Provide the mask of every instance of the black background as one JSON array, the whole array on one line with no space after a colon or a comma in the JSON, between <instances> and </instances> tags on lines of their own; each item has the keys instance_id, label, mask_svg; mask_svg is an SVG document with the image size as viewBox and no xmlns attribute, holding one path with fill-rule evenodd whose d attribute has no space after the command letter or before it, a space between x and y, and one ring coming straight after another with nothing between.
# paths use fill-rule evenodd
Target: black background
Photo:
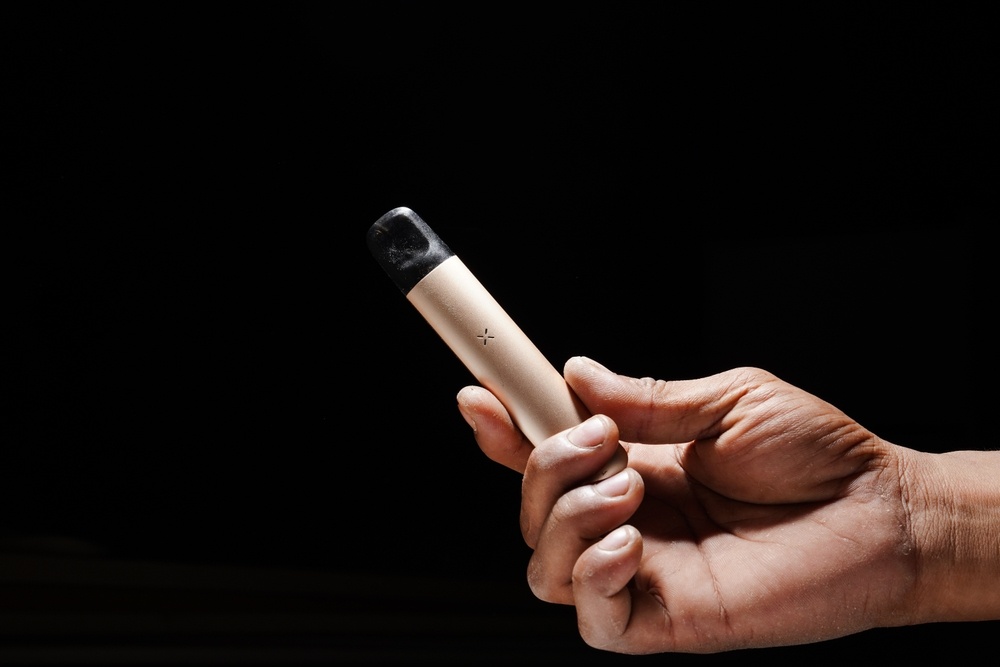
<instances>
[{"instance_id":1,"label":"black background","mask_svg":"<svg viewBox=\"0 0 1000 667\"><path fill-rule=\"evenodd\" d=\"M486 460L454 405L455 392L472 379L370 257L363 238L369 226L393 206L411 206L456 251L555 365L583 353L624 374L672 379L701 376L738 365L762 366L830 401L890 441L927 451L994 447L978 427L988 415L972 382L984 367L986 236L995 171L994 39L983 16L931 4L800 9L593 3L559 6L376 2L281 5L51 4L5 13L3 162L4 283L2 614L0 660L46 662L329 662L734 661L747 655L623 657L591 651L577 637L571 610L534 600L523 578L529 553L518 532L519 476ZM984 645L995 623L873 631L812 646L765 649L753 657L802 660L887 652L900 661Z\"/></svg>"}]
</instances>

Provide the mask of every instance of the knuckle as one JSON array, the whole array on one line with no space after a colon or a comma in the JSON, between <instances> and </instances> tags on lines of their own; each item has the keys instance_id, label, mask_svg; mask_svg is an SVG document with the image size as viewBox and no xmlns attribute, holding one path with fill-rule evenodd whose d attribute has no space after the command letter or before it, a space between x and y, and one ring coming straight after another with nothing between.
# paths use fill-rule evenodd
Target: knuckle
<instances>
[{"instance_id":1,"label":"knuckle","mask_svg":"<svg viewBox=\"0 0 1000 667\"><path fill-rule=\"evenodd\" d=\"M533 556L529 562L527 573L527 582L533 595L544 602L555 603L567 603L568 585L560 585L547 574L540 560ZM568 597L571 598L571 592Z\"/></svg>"}]
</instances>

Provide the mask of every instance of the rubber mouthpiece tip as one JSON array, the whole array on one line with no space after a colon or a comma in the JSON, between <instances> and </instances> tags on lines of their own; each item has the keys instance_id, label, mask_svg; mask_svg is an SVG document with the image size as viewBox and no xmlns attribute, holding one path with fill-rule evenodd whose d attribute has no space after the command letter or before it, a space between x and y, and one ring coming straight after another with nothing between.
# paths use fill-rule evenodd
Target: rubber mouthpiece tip
<instances>
[{"instance_id":1,"label":"rubber mouthpiece tip","mask_svg":"<svg viewBox=\"0 0 1000 667\"><path fill-rule=\"evenodd\" d=\"M375 258L404 294L408 293L420 280L445 260L455 254L416 213L407 207L399 207L391 210L379 218L370 228L367 235L368 247Z\"/></svg>"}]
</instances>

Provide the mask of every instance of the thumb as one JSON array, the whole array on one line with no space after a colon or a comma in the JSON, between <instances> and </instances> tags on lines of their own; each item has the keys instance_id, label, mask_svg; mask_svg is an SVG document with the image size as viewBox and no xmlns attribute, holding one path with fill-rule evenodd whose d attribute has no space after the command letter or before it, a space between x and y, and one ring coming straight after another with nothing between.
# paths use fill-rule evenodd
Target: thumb
<instances>
[{"instance_id":1,"label":"thumb","mask_svg":"<svg viewBox=\"0 0 1000 667\"><path fill-rule=\"evenodd\" d=\"M764 370L746 368L730 370L700 379L668 381L649 378L635 378L614 373L600 364L586 357L578 356L569 359L564 366L564 375L567 382L592 414L608 415L618 425L622 440L647 443L678 443L717 436L724 428L723 420L747 391L772 377Z\"/></svg>"}]
</instances>

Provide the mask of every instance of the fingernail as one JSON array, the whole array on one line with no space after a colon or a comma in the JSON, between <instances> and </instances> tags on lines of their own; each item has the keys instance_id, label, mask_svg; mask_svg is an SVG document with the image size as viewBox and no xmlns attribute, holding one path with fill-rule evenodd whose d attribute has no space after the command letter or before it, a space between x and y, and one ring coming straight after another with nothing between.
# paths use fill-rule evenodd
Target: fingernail
<instances>
[{"instance_id":1,"label":"fingernail","mask_svg":"<svg viewBox=\"0 0 1000 667\"><path fill-rule=\"evenodd\" d=\"M621 526L610 533L601 540L598 544L599 548L606 551L614 551L622 548L631 542L631 532L626 526Z\"/></svg>"},{"instance_id":2,"label":"fingernail","mask_svg":"<svg viewBox=\"0 0 1000 667\"><path fill-rule=\"evenodd\" d=\"M628 490L630 482L628 474L624 470L612 476L595 484L595 489L602 495L606 497L614 497L623 495Z\"/></svg>"},{"instance_id":3,"label":"fingernail","mask_svg":"<svg viewBox=\"0 0 1000 667\"><path fill-rule=\"evenodd\" d=\"M606 433L606 426L603 420L597 416L592 416L569 432L568 439L573 445L583 448L593 448L600 444L604 441Z\"/></svg>"}]
</instances>

